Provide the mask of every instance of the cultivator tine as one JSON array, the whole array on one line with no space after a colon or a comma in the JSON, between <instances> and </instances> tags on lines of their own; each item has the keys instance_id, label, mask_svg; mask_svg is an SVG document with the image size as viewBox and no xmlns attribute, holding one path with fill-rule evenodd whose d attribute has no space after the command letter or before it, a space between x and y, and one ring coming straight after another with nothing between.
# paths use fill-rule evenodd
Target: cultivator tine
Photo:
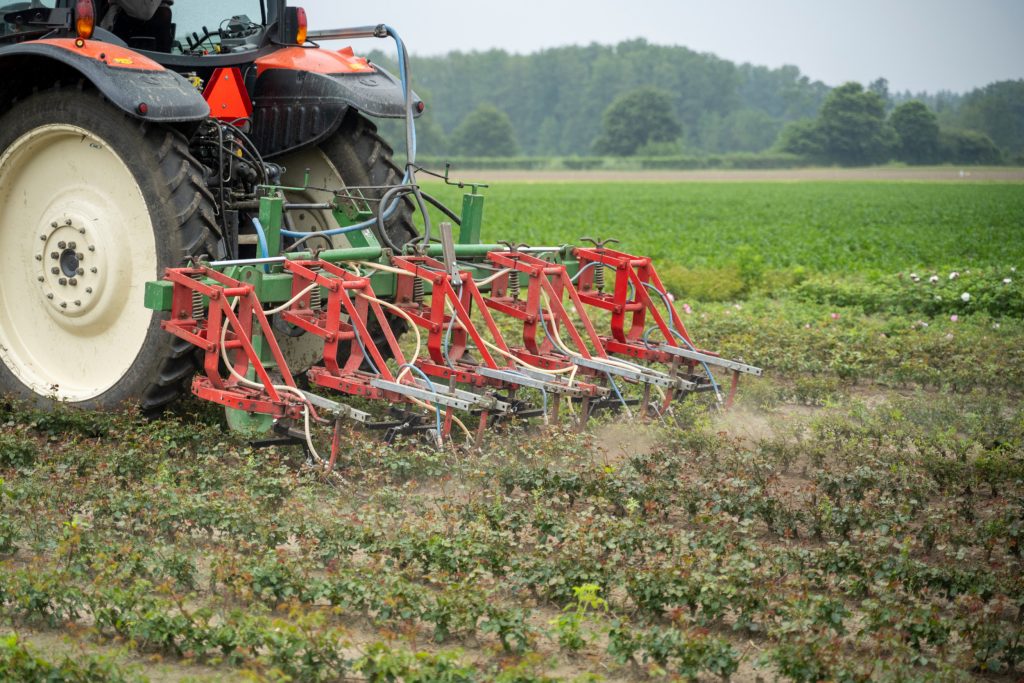
<instances>
[{"instance_id":1,"label":"cultivator tine","mask_svg":"<svg viewBox=\"0 0 1024 683\"><path fill-rule=\"evenodd\" d=\"M653 369L611 359L586 310L585 302L573 284L564 265L550 262L524 252L490 252L487 257L495 265L527 277L528 283L525 301L499 286L494 287L488 305L523 322L524 348L517 351L522 358L550 367L561 363L575 365L584 376L606 378L611 386L615 376L628 382L643 385L648 392L651 385L673 390L690 391L697 387L694 383ZM566 298L583 331L577 329L565 303ZM583 399L585 416L590 408L589 399L597 394L592 393ZM568 333L569 343L562 340L559 330L564 328ZM538 326L543 328L544 340L537 344Z\"/></svg>"},{"instance_id":2,"label":"cultivator tine","mask_svg":"<svg viewBox=\"0 0 1024 683\"><path fill-rule=\"evenodd\" d=\"M702 391L711 389L720 394L709 365L732 371L733 376L727 406L733 402L740 373L761 376L762 369L738 361L725 359L711 352L699 350L695 347L650 258L637 256L607 248L601 242L592 247L573 249L579 264L578 284L579 296L587 305L609 312L611 316L611 334L600 339L609 353L640 361L660 363L670 366L669 377L678 377L680 365L686 365L692 381L681 379L679 386L672 387L664 403L666 407L679 391ZM603 273L606 268L615 272L611 294L605 291L607 284ZM704 366L707 375L703 378L695 374L697 364ZM656 330L664 341L650 341L647 336ZM660 300L661 308L654 301L652 294ZM653 326L648 327L648 319L653 320Z\"/></svg>"}]
</instances>

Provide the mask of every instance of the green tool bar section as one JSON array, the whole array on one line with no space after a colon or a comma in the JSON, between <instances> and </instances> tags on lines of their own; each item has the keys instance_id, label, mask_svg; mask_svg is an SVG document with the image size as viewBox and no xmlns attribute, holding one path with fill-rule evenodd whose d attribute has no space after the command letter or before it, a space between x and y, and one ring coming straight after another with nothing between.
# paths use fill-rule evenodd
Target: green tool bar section
<instances>
[{"instance_id":1,"label":"green tool bar section","mask_svg":"<svg viewBox=\"0 0 1024 683\"><path fill-rule=\"evenodd\" d=\"M292 296L292 277L289 273L278 272L264 273L261 266L242 266L225 269L225 274L253 285L257 296L262 302L269 304L287 302ZM382 253L379 248L365 247L320 252L319 258L335 263L381 262ZM170 311L172 306L173 284L166 281L150 281L145 284L145 307L155 311ZM374 292L381 297L392 297L395 291L396 275L364 267L363 272L369 276ZM490 251L505 251L505 247L501 245L456 245L456 256L460 259L480 259ZM579 270L577 262L572 255L572 247L566 246L555 252L550 252L553 261L565 265L571 276ZM475 266L471 261L460 265L460 270L471 272L474 279L482 279L493 274L494 270ZM312 259L312 253L288 254L289 259L297 260ZM441 245L432 245L428 251L431 256L441 256ZM430 283L425 283L426 291L430 292Z\"/></svg>"},{"instance_id":2,"label":"green tool bar section","mask_svg":"<svg viewBox=\"0 0 1024 683\"><path fill-rule=\"evenodd\" d=\"M481 262L489 252L508 250L504 245L480 243L485 197L477 191L480 186L474 185L471 192L464 195L458 245L454 245L460 269L471 273L474 279L482 279L494 273L493 268L477 267L473 262ZM376 240L371 229L349 231L345 236L351 247L314 252L308 251L282 254L289 260L321 260L337 264L371 262L386 265L390 263L390 254L385 252ZM278 263L271 265L237 265L224 268L223 272L228 276L253 285L257 297L266 304L277 304L288 301L293 295L292 277ZM262 246L267 256L276 257L280 253L281 232L287 207L282 188L274 189L260 200L259 218L267 242ZM173 284L163 280L146 282L144 305L150 310L164 312L172 309ZM375 215L365 199L348 205L336 204L332 213L340 228L367 221ZM378 297L393 298L396 288L396 275L363 267L362 272L371 278L371 284ZM569 245L546 253L554 263L563 263L573 275L578 268ZM443 247L439 244L430 244L426 249L415 253L443 259ZM426 291L430 292L430 284L426 283Z\"/></svg>"}]
</instances>

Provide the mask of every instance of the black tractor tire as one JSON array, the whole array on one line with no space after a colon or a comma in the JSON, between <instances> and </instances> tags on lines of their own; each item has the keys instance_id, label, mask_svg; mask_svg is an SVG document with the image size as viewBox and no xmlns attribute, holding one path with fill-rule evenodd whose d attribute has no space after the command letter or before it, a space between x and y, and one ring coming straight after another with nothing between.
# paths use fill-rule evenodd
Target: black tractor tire
<instances>
[{"instance_id":1,"label":"black tractor tire","mask_svg":"<svg viewBox=\"0 0 1024 683\"><path fill-rule=\"evenodd\" d=\"M155 411L174 400L194 373L193 346L161 330L162 315L143 308L144 282L161 278L165 268L183 265L191 256L216 252L217 224L214 198L205 185L203 168L189 152L187 137L172 127L144 122L125 115L95 92L80 85L37 93L15 104L0 119L0 246L13 248L17 254L0 254L0 269L13 265L22 274L0 279L18 286L0 294L0 392L50 408L58 401L87 409L107 408L134 401L145 411ZM80 234L82 258L78 287L69 295L63 282L68 271L60 272L60 283L52 281L65 262L51 259L67 241L63 220ZM64 161L51 164L46 195L76 198L47 204L42 195L31 192L46 153ZM38 201L22 215L4 211L19 180ZM44 344L61 347L41 357L31 355L53 328L55 337ZM19 317L4 313L13 304L43 313ZM124 179L122 194L107 181L105 168ZM70 296L81 297L67 304L78 319L55 307L55 302ZM86 288L90 274L100 271L108 276L101 282ZM32 225L16 224L15 216L30 216ZM74 369L83 369L79 380Z\"/></svg>"},{"instance_id":2,"label":"black tractor tire","mask_svg":"<svg viewBox=\"0 0 1024 683\"><path fill-rule=\"evenodd\" d=\"M380 135L377 128L372 122L355 110L349 110L337 132L320 145L320 149L334 163L347 186L362 186L385 187L397 185L401 182L404 172L393 159L393 149ZM394 245L400 247L419 236L413 221L413 204L405 197L385 224L386 235ZM386 338L375 319L371 318L368 328L373 342L386 359L392 356ZM396 336L401 336L408 328L406 321L390 313L385 313ZM364 192L369 197L380 199L387 189L374 189ZM339 362L343 362L348 354L348 349L343 349Z\"/></svg>"},{"instance_id":3,"label":"black tractor tire","mask_svg":"<svg viewBox=\"0 0 1024 683\"><path fill-rule=\"evenodd\" d=\"M286 155L280 160L289 170L285 184L297 185L302 182L304 165L315 165L312 186L339 189L342 184L349 188L360 188L363 195L370 200L382 198L389 187L400 184L404 174L402 168L393 160L393 150L380 134L375 124L354 109L350 109L336 131L316 147L329 164L328 169L310 148ZM399 205L385 223L387 238L382 245L389 241L399 248L419 236L413 220L413 204L407 197L400 200ZM369 328L373 342L385 357L392 356L385 337L376 320L371 318ZM301 226L300 231L325 230L336 226L330 223L327 216L318 221ZM408 329L406 321L387 312L389 323L396 335L400 335ZM293 202L325 202L331 195L318 195L306 193L295 196ZM325 240L316 239L308 242L309 246L320 248L327 246ZM339 351L339 363L348 359L349 349L343 346ZM377 202L369 201L369 207L376 209Z\"/></svg>"},{"instance_id":4,"label":"black tractor tire","mask_svg":"<svg viewBox=\"0 0 1024 683\"><path fill-rule=\"evenodd\" d=\"M320 145L320 149L336 167L348 187L365 186L384 188L400 184L404 174L403 169L393 160L394 150L380 135L376 126L368 119L355 110L349 110L337 132ZM413 203L406 197L385 224L387 236L395 246L401 247L419 235L413 221ZM387 189L371 189L365 191L366 196L375 199L380 199Z\"/></svg>"}]
</instances>

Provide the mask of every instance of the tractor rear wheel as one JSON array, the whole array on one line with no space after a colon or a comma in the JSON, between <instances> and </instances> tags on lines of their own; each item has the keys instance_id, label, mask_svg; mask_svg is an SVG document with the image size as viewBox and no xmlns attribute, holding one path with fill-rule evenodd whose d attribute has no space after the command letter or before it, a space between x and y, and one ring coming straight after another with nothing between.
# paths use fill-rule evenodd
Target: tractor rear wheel
<instances>
[{"instance_id":1,"label":"tractor rear wheel","mask_svg":"<svg viewBox=\"0 0 1024 683\"><path fill-rule=\"evenodd\" d=\"M189 152L186 138L170 127L144 123L126 116L94 92L77 88L38 93L14 105L0 121L0 392L47 405L62 402L86 408L106 407L137 400L145 411L156 409L175 399L193 371L191 346L160 330L160 316L142 306L145 282L159 277L163 270L209 248L216 224L214 203L205 187L201 167Z\"/></svg>"},{"instance_id":2,"label":"tractor rear wheel","mask_svg":"<svg viewBox=\"0 0 1024 683\"><path fill-rule=\"evenodd\" d=\"M350 110L335 133L317 146L312 146L286 155L279 160L287 169L284 179L285 184L295 187L302 185L306 171L310 173L310 190L294 194L293 201L330 202L335 197L331 191L346 188L373 188L360 191L370 200L369 207L375 210L377 205L373 200L381 198L387 188L401 183L403 171L393 159L393 150L379 134L375 125L357 111ZM399 247L418 236L412 217L412 203L405 198L386 223L386 231L390 241ZM336 227L330 212L308 212L295 217L297 231L319 231ZM332 241L335 246L342 247L345 243L336 238ZM327 246L315 242L312 246Z\"/></svg>"},{"instance_id":3,"label":"tractor rear wheel","mask_svg":"<svg viewBox=\"0 0 1024 683\"><path fill-rule=\"evenodd\" d=\"M378 199L386 192L386 188L401 183L403 172L393 159L393 150L379 134L375 125L355 110L350 110L335 134L317 146L312 146L286 155L277 161L287 168L283 183L295 187L302 186L308 170L311 190L290 193L289 199L298 202L312 203L331 202L334 198L333 190L345 188L369 188L361 191L369 200ZM408 199L402 199L397 209L385 223L386 232L392 243L400 247L419 235L414 223L412 204ZM305 370L318 360L322 345L317 339L305 336L285 342L285 354L293 370ZM292 217L298 232L322 231L337 226L330 211L300 213ZM374 319L369 326L373 342L387 359L391 354L386 338ZM310 240L309 246L343 248L349 244L343 235L327 239ZM407 328L407 322L387 312L393 332L400 336ZM348 355L348 348L341 347L339 362L344 362ZM375 210L378 205L371 201L368 205Z\"/></svg>"}]
</instances>

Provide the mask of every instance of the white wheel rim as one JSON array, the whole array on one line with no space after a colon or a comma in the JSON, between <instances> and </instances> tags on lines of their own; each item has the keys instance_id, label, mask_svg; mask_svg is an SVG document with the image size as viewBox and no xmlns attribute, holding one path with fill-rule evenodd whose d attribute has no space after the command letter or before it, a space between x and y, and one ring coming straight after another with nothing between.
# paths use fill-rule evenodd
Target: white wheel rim
<instances>
[{"instance_id":1,"label":"white wheel rim","mask_svg":"<svg viewBox=\"0 0 1024 683\"><path fill-rule=\"evenodd\" d=\"M95 399L116 385L134 364L145 341L153 314L143 306L144 281L156 278L158 265L153 227L146 201L132 172L117 153L97 135L74 125L55 124L39 127L18 138L0 157L0 357L10 371L34 393L72 403Z\"/></svg>"},{"instance_id":2,"label":"white wheel rim","mask_svg":"<svg viewBox=\"0 0 1024 683\"><path fill-rule=\"evenodd\" d=\"M288 169L282 178L283 184L293 187L302 187L307 171L309 175L309 189L299 192L292 191L287 193L289 201L307 203L331 203L336 199L333 190L340 191L346 187L345 183L336 167L320 148L312 146L291 153L282 160L282 164ZM293 212L292 218L296 230L300 232L323 231L338 227L331 211L326 210ZM335 235L330 238L334 248L345 248L351 246L345 235Z\"/></svg>"}]
</instances>

